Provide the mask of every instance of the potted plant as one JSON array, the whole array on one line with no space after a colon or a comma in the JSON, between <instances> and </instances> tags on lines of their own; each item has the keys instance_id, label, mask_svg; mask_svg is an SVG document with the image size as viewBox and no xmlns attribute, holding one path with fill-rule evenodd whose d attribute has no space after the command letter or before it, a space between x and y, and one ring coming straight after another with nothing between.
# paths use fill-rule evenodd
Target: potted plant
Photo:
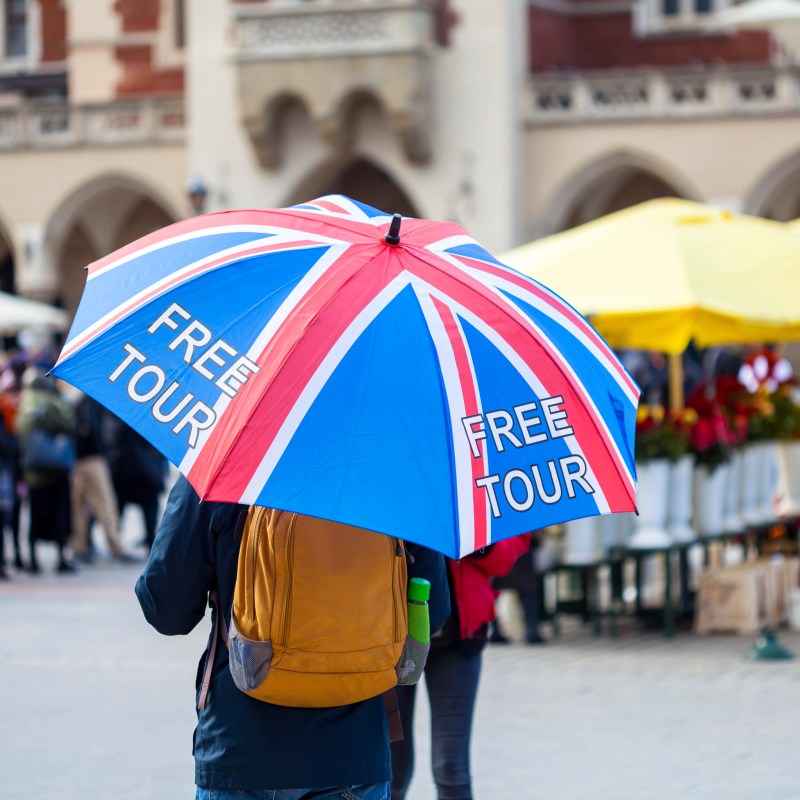
<instances>
[{"instance_id":1,"label":"potted plant","mask_svg":"<svg viewBox=\"0 0 800 800\"><path fill-rule=\"evenodd\" d=\"M671 413L671 426L676 438L670 457L669 502L668 506L667 527L669 533L675 542L687 542L696 539L696 533L692 525L694 455L691 450L691 439L694 426L698 420L698 414L692 409L687 408Z\"/></svg>"},{"instance_id":2,"label":"potted plant","mask_svg":"<svg viewBox=\"0 0 800 800\"><path fill-rule=\"evenodd\" d=\"M778 443L778 465L777 514L783 517L800 515L800 389L786 384L779 389L774 396L775 416L775 432Z\"/></svg>"},{"instance_id":3,"label":"potted plant","mask_svg":"<svg viewBox=\"0 0 800 800\"><path fill-rule=\"evenodd\" d=\"M732 421L744 420L742 440L738 458L734 457L739 472L730 484L728 510L732 518L726 527L761 524L771 518L770 507L775 488L776 471L775 428L775 412L772 394L778 384L770 375L768 358L760 352L743 363L738 376L725 378L718 381L717 394Z\"/></svg>"},{"instance_id":4,"label":"potted plant","mask_svg":"<svg viewBox=\"0 0 800 800\"><path fill-rule=\"evenodd\" d=\"M728 487L731 459L738 436L723 408L715 399L700 393L687 403L697 414L697 419L691 430L690 447L695 459L694 480L694 528L701 536L714 536L724 531L726 491Z\"/></svg>"},{"instance_id":5,"label":"potted plant","mask_svg":"<svg viewBox=\"0 0 800 800\"><path fill-rule=\"evenodd\" d=\"M756 463L751 467L751 474L742 486L745 517L755 524L767 523L776 516L776 497L781 479L786 484L787 475L797 473L793 463L800 457L793 454L796 449L790 442L800 437L796 412L798 397L792 398L792 387L796 384L790 362L767 347L752 352L742 365L736 378L741 388L735 398L740 408L748 417L748 448L757 452L753 459ZM781 491L784 497L797 498L800 492L797 488L792 489L794 478L788 478L789 485ZM800 502L788 499L783 506L800 510Z\"/></svg>"},{"instance_id":6,"label":"potted plant","mask_svg":"<svg viewBox=\"0 0 800 800\"><path fill-rule=\"evenodd\" d=\"M628 542L629 546L643 549L665 547L673 543L668 527L670 516L670 482L672 466L688 453L689 447L688 438L674 415L667 414L661 405L642 405L637 411L635 455L637 469L637 503L638 515L634 521L634 530Z\"/></svg>"}]
</instances>

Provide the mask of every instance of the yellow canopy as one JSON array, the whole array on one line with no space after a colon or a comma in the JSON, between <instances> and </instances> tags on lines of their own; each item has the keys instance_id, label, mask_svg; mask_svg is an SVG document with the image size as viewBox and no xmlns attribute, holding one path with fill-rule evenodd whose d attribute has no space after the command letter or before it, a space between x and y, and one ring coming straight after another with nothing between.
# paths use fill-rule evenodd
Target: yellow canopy
<instances>
[{"instance_id":1,"label":"yellow canopy","mask_svg":"<svg viewBox=\"0 0 800 800\"><path fill-rule=\"evenodd\" d=\"M542 282L587 316L612 347L660 350L667 353L681 353L692 338L701 346L800 339L800 236L793 234L785 224L739 214L677 198L652 200L501 254L498 260Z\"/></svg>"}]
</instances>

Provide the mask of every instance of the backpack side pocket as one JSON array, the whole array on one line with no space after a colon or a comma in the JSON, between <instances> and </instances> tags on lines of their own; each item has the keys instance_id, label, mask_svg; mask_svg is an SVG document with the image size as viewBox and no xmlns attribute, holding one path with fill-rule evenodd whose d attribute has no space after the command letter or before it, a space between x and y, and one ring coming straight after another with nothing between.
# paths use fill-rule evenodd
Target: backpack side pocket
<instances>
[{"instance_id":1,"label":"backpack side pocket","mask_svg":"<svg viewBox=\"0 0 800 800\"><path fill-rule=\"evenodd\" d=\"M398 685L410 685L415 684L421 679L430 649L430 643L422 644L407 635L401 657L396 667Z\"/></svg>"},{"instance_id":2,"label":"backpack side pocket","mask_svg":"<svg viewBox=\"0 0 800 800\"><path fill-rule=\"evenodd\" d=\"M271 641L258 641L246 638L237 629L232 616L228 642L229 652L229 668L235 684L241 691L248 692L257 689L264 681L269 673L273 650Z\"/></svg>"}]
</instances>

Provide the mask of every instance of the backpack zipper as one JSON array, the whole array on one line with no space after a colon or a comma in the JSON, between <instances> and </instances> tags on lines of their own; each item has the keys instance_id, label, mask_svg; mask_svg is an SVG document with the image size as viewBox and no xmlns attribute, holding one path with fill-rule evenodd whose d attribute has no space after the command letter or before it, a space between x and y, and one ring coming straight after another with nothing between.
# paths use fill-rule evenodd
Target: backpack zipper
<instances>
[{"instance_id":1,"label":"backpack zipper","mask_svg":"<svg viewBox=\"0 0 800 800\"><path fill-rule=\"evenodd\" d=\"M258 518L258 524L254 525L254 533L248 542L252 556L252 568L251 572L252 578L252 588L251 595L253 599L252 608L252 620L255 621L256 617L256 609L257 605L255 601L257 567L258 545L261 531L262 519ZM256 510L253 516L258 516L261 512Z\"/></svg>"},{"instance_id":2,"label":"backpack zipper","mask_svg":"<svg viewBox=\"0 0 800 800\"><path fill-rule=\"evenodd\" d=\"M292 588L293 573L292 564L292 551L294 539L294 530L298 514L293 514L288 527L285 545L286 581L284 606L281 627L280 644L287 645L288 639L288 630L291 614Z\"/></svg>"},{"instance_id":3,"label":"backpack zipper","mask_svg":"<svg viewBox=\"0 0 800 800\"><path fill-rule=\"evenodd\" d=\"M392 586L393 608L393 642L397 642L399 627L398 621L399 605L397 594L397 559L403 556L404 550L402 545L399 539L393 538L390 542L393 551L392 566Z\"/></svg>"}]
</instances>

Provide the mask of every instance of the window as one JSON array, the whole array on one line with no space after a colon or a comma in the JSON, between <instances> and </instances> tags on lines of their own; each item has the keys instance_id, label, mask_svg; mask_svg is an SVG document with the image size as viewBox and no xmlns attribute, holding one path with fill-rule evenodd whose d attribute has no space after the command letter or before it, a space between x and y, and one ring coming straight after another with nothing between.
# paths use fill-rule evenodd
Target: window
<instances>
[{"instance_id":1,"label":"window","mask_svg":"<svg viewBox=\"0 0 800 800\"><path fill-rule=\"evenodd\" d=\"M730 0L638 0L635 9L635 30L640 35L655 35L679 31L688 32L698 32L719 33L719 29L712 27L714 15L730 5Z\"/></svg>"},{"instance_id":2,"label":"window","mask_svg":"<svg viewBox=\"0 0 800 800\"><path fill-rule=\"evenodd\" d=\"M28 53L28 15L27 0L6 0L4 14L4 54L6 58L14 58L25 57Z\"/></svg>"},{"instance_id":3,"label":"window","mask_svg":"<svg viewBox=\"0 0 800 800\"><path fill-rule=\"evenodd\" d=\"M174 39L175 47L180 50L184 49L186 41L186 29L185 6L185 0L174 0Z\"/></svg>"},{"instance_id":4,"label":"window","mask_svg":"<svg viewBox=\"0 0 800 800\"><path fill-rule=\"evenodd\" d=\"M185 0L160 0L159 7L159 16L154 55L154 64L158 69L165 70L181 69L184 63L187 34L187 10L190 4Z\"/></svg>"}]
</instances>

